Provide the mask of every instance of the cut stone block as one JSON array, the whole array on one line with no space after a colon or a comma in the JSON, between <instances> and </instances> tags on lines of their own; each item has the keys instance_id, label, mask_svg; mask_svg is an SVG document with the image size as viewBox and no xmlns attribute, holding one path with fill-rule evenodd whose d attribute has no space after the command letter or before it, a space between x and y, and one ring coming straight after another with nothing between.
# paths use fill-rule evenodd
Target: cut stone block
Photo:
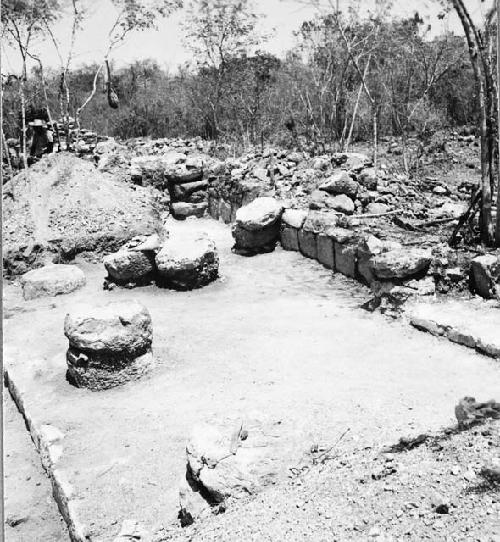
<instances>
[{"instance_id":1,"label":"cut stone block","mask_svg":"<svg viewBox=\"0 0 500 542\"><path fill-rule=\"evenodd\" d=\"M170 209L173 217L179 220L183 220L190 216L194 216L200 219L204 214L207 209L208 205L207 203L195 203L177 202L170 205Z\"/></svg>"},{"instance_id":2,"label":"cut stone block","mask_svg":"<svg viewBox=\"0 0 500 542\"><path fill-rule=\"evenodd\" d=\"M334 242L332 238L327 235L323 233L318 233L316 241L317 241L317 245L318 261L326 267L330 269L335 269L335 259Z\"/></svg>"},{"instance_id":3,"label":"cut stone block","mask_svg":"<svg viewBox=\"0 0 500 542\"><path fill-rule=\"evenodd\" d=\"M298 241L300 252L305 256L316 260L318 259L318 255L316 239L316 235L313 231L308 231L303 228L298 231Z\"/></svg>"},{"instance_id":4,"label":"cut stone block","mask_svg":"<svg viewBox=\"0 0 500 542\"><path fill-rule=\"evenodd\" d=\"M280 234L280 239L282 248L286 250L299 251L298 231L296 228L292 227L282 224Z\"/></svg>"},{"instance_id":5,"label":"cut stone block","mask_svg":"<svg viewBox=\"0 0 500 542\"><path fill-rule=\"evenodd\" d=\"M74 265L56 264L51 264L38 269L32 270L24 274L21 278L21 283L23 290L23 296L25 300L33 299L46 296L54 296L69 293L85 285L86 281L83 271Z\"/></svg>"}]
</instances>

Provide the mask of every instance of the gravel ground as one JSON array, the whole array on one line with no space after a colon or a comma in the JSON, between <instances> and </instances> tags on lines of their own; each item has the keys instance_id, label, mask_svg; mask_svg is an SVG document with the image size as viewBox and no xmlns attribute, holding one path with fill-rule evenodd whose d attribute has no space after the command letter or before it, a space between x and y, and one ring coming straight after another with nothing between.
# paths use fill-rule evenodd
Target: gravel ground
<instances>
[{"instance_id":1,"label":"gravel ground","mask_svg":"<svg viewBox=\"0 0 500 542\"><path fill-rule=\"evenodd\" d=\"M369 448L348 450L349 442L309 454L284 486L272 488L254 499L229 503L225 513L211 516L186 529L175 528L158 533L157 541L175 540L208 541L275 541L396 540L428 540L500 542L500 486L486 480L479 474L483 465L500 456L500 422L492 422L461 432L452 429L434 436L418 447L398 452L387 452Z\"/></svg>"}]
</instances>

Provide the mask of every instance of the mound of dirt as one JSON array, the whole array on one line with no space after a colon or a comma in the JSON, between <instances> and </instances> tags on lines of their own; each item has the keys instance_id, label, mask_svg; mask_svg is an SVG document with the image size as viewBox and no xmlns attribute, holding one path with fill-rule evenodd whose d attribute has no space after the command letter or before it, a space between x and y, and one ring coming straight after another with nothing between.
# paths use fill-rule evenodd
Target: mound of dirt
<instances>
[{"instance_id":1,"label":"mound of dirt","mask_svg":"<svg viewBox=\"0 0 500 542\"><path fill-rule=\"evenodd\" d=\"M67 153L49 155L25 172L19 174L4 185L3 210L4 269L7 275L21 274L49 260L55 263L71 260L77 253L92 253L103 254L115 251L128 240L138 235L148 235L154 233L160 226L159 212L155 205L153 190L127 184L99 171L90 163Z\"/></svg>"}]
</instances>

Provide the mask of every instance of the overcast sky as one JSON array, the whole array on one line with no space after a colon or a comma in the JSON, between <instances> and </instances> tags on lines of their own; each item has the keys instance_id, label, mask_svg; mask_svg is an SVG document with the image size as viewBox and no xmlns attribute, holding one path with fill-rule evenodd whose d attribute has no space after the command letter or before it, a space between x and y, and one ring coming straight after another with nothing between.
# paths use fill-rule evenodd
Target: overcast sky
<instances>
[{"instance_id":1,"label":"overcast sky","mask_svg":"<svg viewBox=\"0 0 500 542\"><path fill-rule=\"evenodd\" d=\"M163 66L173 70L181 64L190 59L190 53L184 48L180 26L185 14L182 10L159 22L157 31L153 30L131 34L123 45L113 53L111 58L116 65L123 65L135 60L154 58ZM256 11L264 15L260 28L270 36L263 49L280 56L294 44L293 31L298 29L302 21L310 19L319 13L318 8L306 0L254 0ZM73 66L89 63L101 60L106 46L107 34L116 17L117 13L110 0L86 0L89 10L83 29L79 32L75 47ZM420 14L433 26L433 32L437 33L446 28L458 32L462 31L455 15L443 21L436 19L440 9L436 0L394 0L394 15L412 15L417 8ZM17 72L20 66L19 55L3 42L2 53L2 73ZM71 21L70 16L65 16L55 25L55 33L64 52L68 50L70 37ZM48 42L39 41L36 46L47 66L58 66L58 57L53 46ZM480 0L466 0L475 18L479 18L484 7ZM359 0L362 11L372 8L375 0ZM348 5L349 0L339 0L341 7ZM331 0L319 0L326 7Z\"/></svg>"}]
</instances>

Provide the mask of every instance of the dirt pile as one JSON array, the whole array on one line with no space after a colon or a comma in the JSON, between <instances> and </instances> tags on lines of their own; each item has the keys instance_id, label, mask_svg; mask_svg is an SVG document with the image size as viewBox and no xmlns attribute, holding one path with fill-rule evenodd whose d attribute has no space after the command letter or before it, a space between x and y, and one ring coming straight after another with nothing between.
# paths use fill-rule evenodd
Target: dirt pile
<instances>
[{"instance_id":1,"label":"dirt pile","mask_svg":"<svg viewBox=\"0 0 500 542\"><path fill-rule=\"evenodd\" d=\"M140 187L134 187L116 180L112 176L98 171L92 164L66 153L47 155L26 172L22 172L4 185L3 212L4 267L7 274L20 274L49 260L58 263L70 260L78 253L105 253L116 250L134 236L153 233L159 225L153 191Z\"/></svg>"}]
</instances>

